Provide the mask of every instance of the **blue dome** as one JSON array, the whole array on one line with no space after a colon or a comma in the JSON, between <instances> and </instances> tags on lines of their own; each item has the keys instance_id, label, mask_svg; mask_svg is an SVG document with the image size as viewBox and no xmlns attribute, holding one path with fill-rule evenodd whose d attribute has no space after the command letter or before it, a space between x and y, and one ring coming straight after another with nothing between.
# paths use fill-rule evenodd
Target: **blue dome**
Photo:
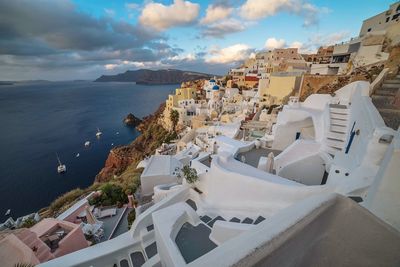
<instances>
[{"instance_id":1,"label":"blue dome","mask_svg":"<svg viewBox=\"0 0 400 267\"><path fill-rule=\"evenodd\" d=\"M215 83L215 80L214 79L210 79L210 81L208 82Z\"/></svg>"},{"instance_id":2,"label":"blue dome","mask_svg":"<svg viewBox=\"0 0 400 267\"><path fill-rule=\"evenodd\" d=\"M218 85L214 85L212 89L215 90L219 90L219 86Z\"/></svg>"}]
</instances>

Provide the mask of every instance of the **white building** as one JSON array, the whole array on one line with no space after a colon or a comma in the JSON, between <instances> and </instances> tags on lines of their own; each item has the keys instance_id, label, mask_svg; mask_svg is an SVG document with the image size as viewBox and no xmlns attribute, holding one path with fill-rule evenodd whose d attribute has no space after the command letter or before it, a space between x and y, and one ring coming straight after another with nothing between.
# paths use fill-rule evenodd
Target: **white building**
<instances>
[{"instance_id":1,"label":"white building","mask_svg":"<svg viewBox=\"0 0 400 267\"><path fill-rule=\"evenodd\" d=\"M141 184L142 194L146 196L153 194L153 188L158 185L164 184L168 184L177 182L179 173L182 166L179 160L169 155L153 155L149 160L141 175Z\"/></svg>"},{"instance_id":2,"label":"white building","mask_svg":"<svg viewBox=\"0 0 400 267\"><path fill-rule=\"evenodd\" d=\"M378 32L382 32L393 25L398 25L399 28L400 26L400 2L397 2L390 5L389 9L376 15L365 20L364 20L360 31L359 36L363 36L367 34L367 33Z\"/></svg>"},{"instance_id":3,"label":"white building","mask_svg":"<svg viewBox=\"0 0 400 267\"><path fill-rule=\"evenodd\" d=\"M170 185L163 187L160 200L137 217L129 232L111 240L45 263L41 267L60 266L111 266L124 267L141 265L148 266L343 266L351 265L396 266L400 260L398 249L400 245L400 183L398 178L400 153L400 131L388 128L369 98L370 85L366 82L355 82L338 90L335 95L313 94L301 103L292 98L279 114L272 135L272 147L260 146L260 142L242 142L226 136L214 136L212 154L201 154L191 161L199 174L199 180L191 186L184 181L182 186ZM145 188L164 183L171 184L175 165L165 158L148 165L143 173L149 177L169 177L162 180L158 178Z\"/></svg>"}]
</instances>

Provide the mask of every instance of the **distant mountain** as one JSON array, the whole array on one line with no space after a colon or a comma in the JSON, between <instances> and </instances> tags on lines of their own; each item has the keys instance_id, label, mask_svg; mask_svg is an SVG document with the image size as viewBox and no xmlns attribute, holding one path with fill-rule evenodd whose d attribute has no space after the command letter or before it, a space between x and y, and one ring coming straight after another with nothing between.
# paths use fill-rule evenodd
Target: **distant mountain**
<instances>
[{"instance_id":1,"label":"distant mountain","mask_svg":"<svg viewBox=\"0 0 400 267\"><path fill-rule=\"evenodd\" d=\"M129 70L124 73L122 73L115 75L103 75L94 81L97 82L135 82L138 84L174 84L189 81L201 79L211 79L214 75L196 72L189 71L185 71L173 69L152 70L146 69L140 69L132 71Z\"/></svg>"}]
</instances>

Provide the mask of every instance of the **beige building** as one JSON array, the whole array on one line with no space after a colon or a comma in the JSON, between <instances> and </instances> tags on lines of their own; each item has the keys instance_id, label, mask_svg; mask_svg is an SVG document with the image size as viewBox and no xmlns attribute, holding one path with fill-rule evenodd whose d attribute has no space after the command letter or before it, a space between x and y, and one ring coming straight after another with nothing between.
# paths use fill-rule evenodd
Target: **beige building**
<instances>
[{"instance_id":1,"label":"beige building","mask_svg":"<svg viewBox=\"0 0 400 267\"><path fill-rule=\"evenodd\" d=\"M398 27L400 27L400 3L399 1L389 6L389 9L376 15L365 20L363 22L359 35L361 37L371 32L384 31L390 26L394 25L394 23Z\"/></svg>"},{"instance_id":2,"label":"beige building","mask_svg":"<svg viewBox=\"0 0 400 267\"><path fill-rule=\"evenodd\" d=\"M175 92L175 94L171 94L169 95L167 100L166 101L166 108L165 108L162 121L164 126L168 129L172 129L172 124L170 118L170 113L172 109L178 110L179 114L179 124L184 124L186 121L187 116L187 112L183 106L182 108L182 101L194 101L196 98L196 89L194 88L177 88Z\"/></svg>"},{"instance_id":3,"label":"beige building","mask_svg":"<svg viewBox=\"0 0 400 267\"><path fill-rule=\"evenodd\" d=\"M283 99L288 96L293 92L299 90L301 83L302 73L296 72L283 72L279 73L275 73L271 74L268 88L261 88L259 93L260 97L260 101L268 105L275 104L281 104Z\"/></svg>"}]
</instances>

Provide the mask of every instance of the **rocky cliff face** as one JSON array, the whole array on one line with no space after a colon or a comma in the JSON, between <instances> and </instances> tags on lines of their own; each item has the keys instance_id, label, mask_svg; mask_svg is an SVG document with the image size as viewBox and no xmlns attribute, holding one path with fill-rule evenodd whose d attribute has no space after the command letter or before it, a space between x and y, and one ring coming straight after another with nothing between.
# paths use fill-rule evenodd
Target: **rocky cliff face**
<instances>
[{"instance_id":1,"label":"rocky cliff face","mask_svg":"<svg viewBox=\"0 0 400 267\"><path fill-rule=\"evenodd\" d=\"M339 89L352 82L357 81L367 81L371 82L373 79L373 77L379 74L383 67L381 64L377 66L373 66L368 68L362 67L355 69L352 73L345 75L325 75L305 74L303 79L302 86L300 90L300 101L304 101L309 95L318 93L319 94L332 94Z\"/></svg>"},{"instance_id":2,"label":"rocky cliff face","mask_svg":"<svg viewBox=\"0 0 400 267\"><path fill-rule=\"evenodd\" d=\"M124 146L120 146L112 149L109 154L104 167L96 177L95 182L103 182L111 180L115 176L122 174L126 169L129 166L133 164L137 165L145 156L150 155L154 152L156 148L160 146L169 135L170 133L164 129L161 125L158 124L158 119L161 115L166 105L162 104L155 113L144 118L141 124L136 127L142 134L138 137L130 144Z\"/></svg>"}]
</instances>

